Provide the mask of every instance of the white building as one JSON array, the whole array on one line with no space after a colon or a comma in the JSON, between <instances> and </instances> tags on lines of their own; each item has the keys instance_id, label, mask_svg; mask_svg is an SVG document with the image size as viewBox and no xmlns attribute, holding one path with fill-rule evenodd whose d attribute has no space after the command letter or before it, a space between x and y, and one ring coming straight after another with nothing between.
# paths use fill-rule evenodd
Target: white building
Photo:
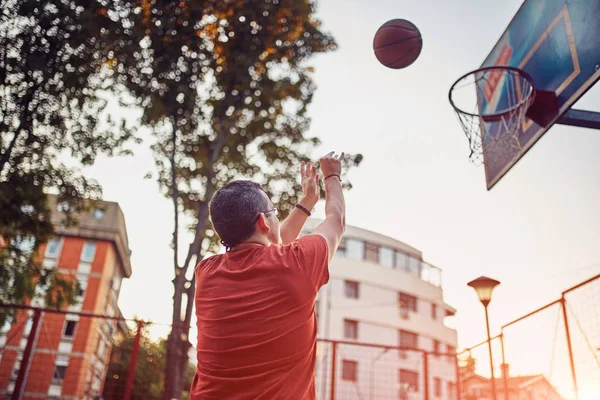
<instances>
[{"instance_id":1,"label":"white building","mask_svg":"<svg viewBox=\"0 0 600 400\"><path fill-rule=\"evenodd\" d=\"M316 304L319 339L375 345L336 344L336 360L335 399L371 400L376 399L423 399L425 390L424 381L425 370L424 355L418 351L402 351L388 347L415 348L438 353L455 353L457 342L456 331L445 325L445 318L455 315L455 309L444 302L441 284L441 270L423 261L422 252L397 240L359 228L348 226L342 243L330 265L330 281L319 292ZM429 399L456 399L456 376L455 357L428 355L427 366ZM318 346L316 383L318 399L331 399L332 344L321 341ZM303 233L309 233L321 221L309 219Z\"/></svg>"}]
</instances>

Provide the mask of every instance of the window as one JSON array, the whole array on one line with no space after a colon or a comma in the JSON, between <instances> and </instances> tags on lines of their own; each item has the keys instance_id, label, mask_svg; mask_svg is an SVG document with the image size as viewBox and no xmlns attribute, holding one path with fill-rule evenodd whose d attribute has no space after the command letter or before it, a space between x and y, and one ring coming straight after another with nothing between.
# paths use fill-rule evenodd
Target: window
<instances>
[{"instance_id":1,"label":"window","mask_svg":"<svg viewBox=\"0 0 600 400\"><path fill-rule=\"evenodd\" d=\"M344 257L346 256L346 241L343 237L337 249L336 254L341 256Z\"/></svg>"},{"instance_id":2,"label":"window","mask_svg":"<svg viewBox=\"0 0 600 400\"><path fill-rule=\"evenodd\" d=\"M379 250L379 246L375 244L366 242L368 243L365 243L365 255L364 259L369 261L378 262Z\"/></svg>"},{"instance_id":3,"label":"window","mask_svg":"<svg viewBox=\"0 0 600 400\"><path fill-rule=\"evenodd\" d=\"M58 255L60 244L60 239L56 238L54 238L49 241L48 241L45 253L45 257L50 258L56 258Z\"/></svg>"},{"instance_id":4,"label":"window","mask_svg":"<svg viewBox=\"0 0 600 400\"><path fill-rule=\"evenodd\" d=\"M391 268L395 267L394 266L394 252L392 249L384 247L380 247L379 250L379 261L380 265Z\"/></svg>"},{"instance_id":5,"label":"window","mask_svg":"<svg viewBox=\"0 0 600 400\"><path fill-rule=\"evenodd\" d=\"M77 280L79 284L79 290L77 294L77 297L79 297L79 302L83 301L83 299L85 292L86 291L89 277L86 275L78 275Z\"/></svg>"},{"instance_id":6,"label":"window","mask_svg":"<svg viewBox=\"0 0 600 400\"><path fill-rule=\"evenodd\" d=\"M67 320L65 324L64 330L63 333L63 337L71 338L74 337L75 333L75 329L77 324L77 321L75 321Z\"/></svg>"},{"instance_id":7,"label":"window","mask_svg":"<svg viewBox=\"0 0 600 400\"><path fill-rule=\"evenodd\" d=\"M53 383L61 383L64 379L66 371L67 366L65 365L56 365L55 368L52 379Z\"/></svg>"},{"instance_id":8,"label":"window","mask_svg":"<svg viewBox=\"0 0 600 400\"><path fill-rule=\"evenodd\" d=\"M456 355L456 349L454 346L448 345L447 344L448 362L453 363L455 363L454 362Z\"/></svg>"},{"instance_id":9,"label":"window","mask_svg":"<svg viewBox=\"0 0 600 400\"><path fill-rule=\"evenodd\" d=\"M100 208L96 208L93 213L93 215L94 219L99 220L103 218L104 214L104 210Z\"/></svg>"},{"instance_id":10,"label":"window","mask_svg":"<svg viewBox=\"0 0 600 400\"><path fill-rule=\"evenodd\" d=\"M96 244L92 242L86 242L83 247L83 249L81 255L81 261L86 262L91 262L93 261L96 249Z\"/></svg>"},{"instance_id":11,"label":"window","mask_svg":"<svg viewBox=\"0 0 600 400\"><path fill-rule=\"evenodd\" d=\"M117 272L113 277L111 280L110 285L113 290L117 292L120 290L121 282L122 280L120 274Z\"/></svg>"},{"instance_id":12,"label":"window","mask_svg":"<svg viewBox=\"0 0 600 400\"><path fill-rule=\"evenodd\" d=\"M364 254L365 246L363 241L354 239L348 239L346 242L346 257L351 259L360 260L364 260Z\"/></svg>"},{"instance_id":13,"label":"window","mask_svg":"<svg viewBox=\"0 0 600 400\"><path fill-rule=\"evenodd\" d=\"M411 256L410 258L409 256L409 272L414 275L420 277L421 275L421 262L420 260L416 258Z\"/></svg>"},{"instance_id":14,"label":"window","mask_svg":"<svg viewBox=\"0 0 600 400\"><path fill-rule=\"evenodd\" d=\"M345 319L344 322L344 338L353 339L358 339L358 321Z\"/></svg>"},{"instance_id":15,"label":"window","mask_svg":"<svg viewBox=\"0 0 600 400\"><path fill-rule=\"evenodd\" d=\"M416 312L417 312L417 298L414 296L401 292L398 293L398 298L399 306L402 308L406 308L411 311Z\"/></svg>"},{"instance_id":16,"label":"window","mask_svg":"<svg viewBox=\"0 0 600 400\"><path fill-rule=\"evenodd\" d=\"M408 255L402 252L398 251L396 253L396 260L395 267L399 269L408 271Z\"/></svg>"},{"instance_id":17,"label":"window","mask_svg":"<svg viewBox=\"0 0 600 400\"><path fill-rule=\"evenodd\" d=\"M447 385L447 398L450 400L456 400L458 396L457 397L457 393L456 384L453 382L448 382Z\"/></svg>"},{"instance_id":18,"label":"window","mask_svg":"<svg viewBox=\"0 0 600 400\"><path fill-rule=\"evenodd\" d=\"M359 283L354 281L350 281L346 280L345 283L345 296L348 298L358 299L359 297Z\"/></svg>"},{"instance_id":19,"label":"window","mask_svg":"<svg viewBox=\"0 0 600 400\"><path fill-rule=\"evenodd\" d=\"M419 392L419 376L418 372L404 369L399 369L399 378L400 386L409 392Z\"/></svg>"},{"instance_id":20,"label":"window","mask_svg":"<svg viewBox=\"0 0 600 400\"><path fill-rule=\"evenodd\" d=\"M440 378L435 377L434 380L434 396L437 397L441 397L442 395L442 383Z\"/></svg>"},{"instance_id":21,"label":"window","mask_svg":"<svg viewBox=\"0 0 600 400\"><path fill-rule=\"evenodd\" d=\"M435 354L436 352L435 357L438 357L438 355L440 352L440 343L439 341L434 339L433 342L433 351Z\"/></svg>"},{"instance_id":22,"label":"window","mask_svg":"<svg viewBox=\"0 0 600 400\"><path fill-rule=\"evenodd\" d=\"M431 306L431 317L433 320L437 320L437 308L436 304L432 303Z\"/></svg>"},{"instance_id":23,"label":"window","mask_svg":"<svg viewBox=\"0 0 600 400\"><path fill-rule=\"evenodd\" d=\"M102 337L99 337L97 347L96 353L97 355L100 359L104 359L106 355L106 352L108 347L106 343Z\"/></svg>"},{"instance_id":24,"label":"window","mask_svg":"<svg viewBox=\"0 0 600 400\"><path fill-rule=\"evenodd\" d=\"M401 347L418 348L418 334L415 333L410 331L403 330L399 330L399 346Z\"/></svg>"},{"instance_id":25,"label":"window","mask_svg":"<svg viewBox=\"0 0 600 400\"><path fill-rule=\"evenodd\" d=\"M356 382L357 380L357 373L358 365L357 361L347 360L343 360L342 363L342 380L347 381Z\"/></svg>"}]
</instances>

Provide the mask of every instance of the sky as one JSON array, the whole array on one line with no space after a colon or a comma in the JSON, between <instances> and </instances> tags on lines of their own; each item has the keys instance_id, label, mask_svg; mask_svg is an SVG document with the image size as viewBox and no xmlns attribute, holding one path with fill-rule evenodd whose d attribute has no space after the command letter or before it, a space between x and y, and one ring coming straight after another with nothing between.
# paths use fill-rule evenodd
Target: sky
<instances>
[{"instance_id":1,"label":"sky","mask_svg":"<svg viewBox=\"0 0 600 400\"><path fill-rule=\"evenodd\" d=\"M501 282L489 307L492 335L497 333L503 324L559 297L562 290L600 272L600 156L600 131L555 125L511 171L490 191L486 190L483 168L472 165L468 159L468 144L446 96L450 86L461 74L479 67L519 7L520 1L420 1L380 0L368 3L354 0L320 0L317 15L339 44L338 51L313 58L314 76L318 88L308 112L313 120L307 136L317 135L323 142L314 157L333 151L364 154L364 162L347 176L355 188L346 194L347 223L393 237L421 250L425 260L443 269L444 299L458 310L456 321L460 348L485 340L484 312L473 290L465 283L484 274ZM135 157L103 158L85 172L103 185L105 199L118 202L125 214L132 254L133 275L123 283L120 305L125 316L136 316L167 323L171 320L173 270L171 260L172 208L152 180L143 180L144 175L155 168L147 144L134 147ZM421 31L424 45L421 55L413 65L403 70L386 69L373 57L372 38L379 26L393 18L410 19ZM577 103L577 108L600 111L600 84ZM319 203L314 216L324 217L324 202Z\"/></svg>"}]
</instances>

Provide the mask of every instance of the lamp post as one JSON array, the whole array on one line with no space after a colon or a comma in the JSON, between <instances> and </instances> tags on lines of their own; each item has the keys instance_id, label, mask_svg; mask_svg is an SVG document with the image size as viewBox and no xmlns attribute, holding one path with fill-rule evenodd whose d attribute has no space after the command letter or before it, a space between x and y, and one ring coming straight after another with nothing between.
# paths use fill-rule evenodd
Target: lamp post
<instances>
[{"instance_id":1,"label":"lamp post","mask_svg":"<svg viewBox=\"0 0 600 400\"><path fill-rule=\"evenodd\" d=\"M492 399L497 400L497 396L495 383L494 368L491 341L490 329L489 325L488 306L491 300L493 289L501 282L487 277L482 276L466 284L476 290L479 299L485 308L485 314L487 333L488 346L490 363L491 375Z\"/></svg>"}]
</instances>

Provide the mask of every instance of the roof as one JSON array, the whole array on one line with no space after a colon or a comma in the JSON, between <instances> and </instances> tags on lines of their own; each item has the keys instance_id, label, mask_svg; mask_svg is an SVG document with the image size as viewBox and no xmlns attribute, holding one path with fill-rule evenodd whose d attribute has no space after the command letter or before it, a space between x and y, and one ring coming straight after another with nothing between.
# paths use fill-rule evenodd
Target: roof
<instances>
[{"instance_id":1,"label":"roof","mask_svg":"<svg viewBox=\"0 0 600 400\"><path fill-rule=\"evenodd\" d=\"M98 240L105 240L113 242L115 246L117 254L121 262L124 277L130 277L132 273L130 259L131 251L129 247L128 239L124 215L118 203L99 200L95 202L95 209L100 209L104 212L101 218L95 218L93 211L74 215L79 220L76 226L66 227L63 222L64 217L62 212L58 210L58 197L49 193L48 197L50 210L52 211L51 219L56 234L70 236L74 236Z\"/></svg>"},{"instance_id":2,"label":"roof","mask_svg":"<svg viewBox=\"0 0 600 400\"><path fill-rule=\"evenodd\" d=\"M522 376L517 376L508 378L509 389L515 387L522 387L541 379L545 380L545 377L542 375L526 375ZM501 377L495 379L496 385L503 385L503 378Z\"/></svg>"},{"instance_id":3,"label":"roof","mask_svg":"<svg viewBox=\"0 0 600 400\"><path fill-rule=\"evenodd\" d=\"M528 375L516 376L508 377L508 387L509 391L514 391L520 389L526 388L533 384L541 381L546 383L550 387L554 388L544 375L540 374L534 375ZM490 379L477 374L473 374L463 379L463 382L466 382L470 380L477 380L481 382L489 382ZM504 378L500 377L499 378L495 378L495 382L497 390L502 391L504 390Z\"/></svg>"}]
</instances>

